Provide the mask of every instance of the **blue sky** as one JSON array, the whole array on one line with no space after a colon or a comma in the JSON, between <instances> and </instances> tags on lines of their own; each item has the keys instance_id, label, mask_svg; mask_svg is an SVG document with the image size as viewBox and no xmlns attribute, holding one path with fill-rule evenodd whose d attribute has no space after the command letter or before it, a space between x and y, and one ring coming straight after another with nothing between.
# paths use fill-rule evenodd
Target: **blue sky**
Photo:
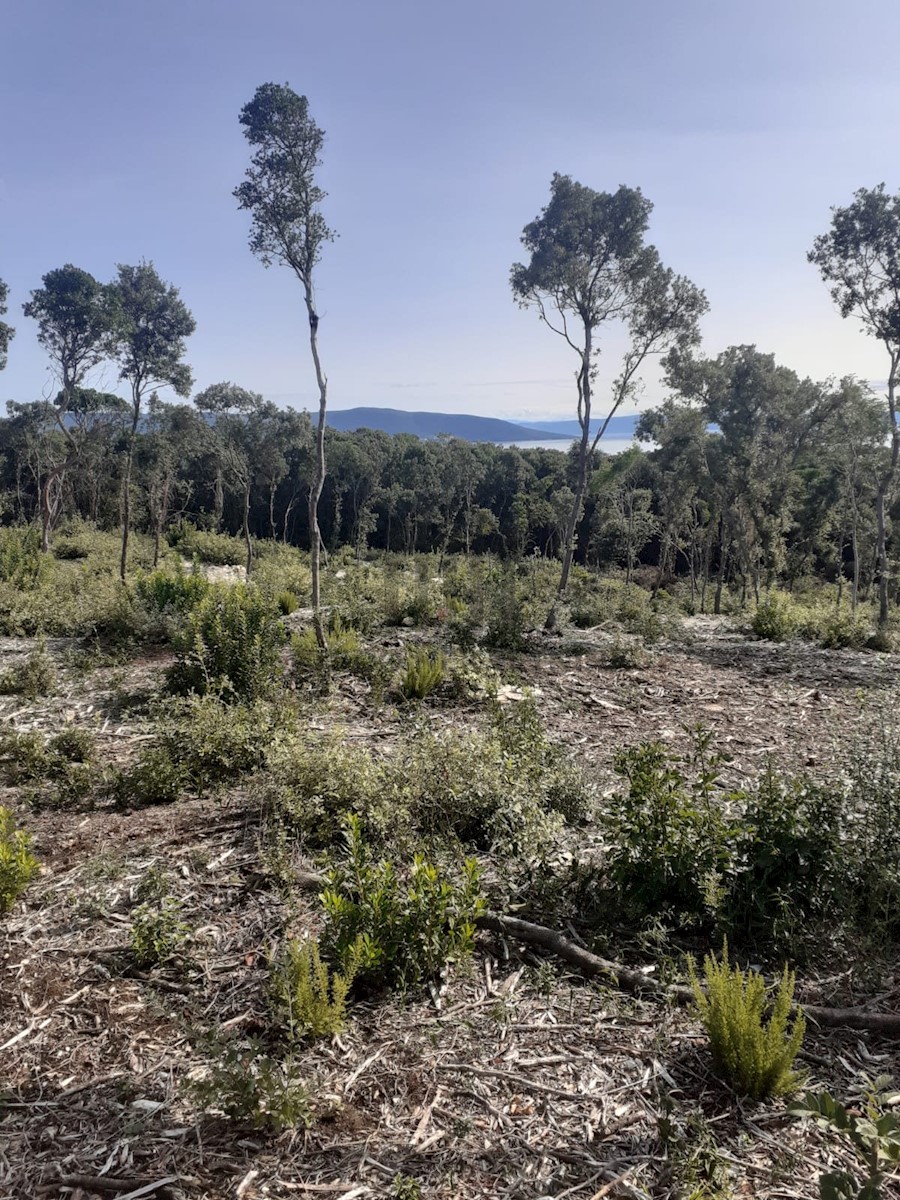
<instances>
[{"instance_id":1,"label":"blue sky","mask_svg":"<svg viewBox=\"0 0 900 1200\"><path fill-rule=\"evenodd\" d=\"M655 204L650 233L665 262L706 289L712 310L703 324L705 353L751 341L803 375L884 378L883 353L850 322L841 322L805 251L828 225L830 207L881 181L900 191L900 77L892 64L900 30L900 6L890 0L758 0L753 6L720 0L461 0L443 5L416 0L7 0L0 38L0 275L10 284L10 318L18 330L0 386L0 398L36 399L47 384L47 363L20 308L45 271L70 261L106 280L118 263L152 259L164 278L178 285L199 326L188 347L198 388L229 378L283 403L310 405L316 399L298 287L288 270L263 268L247 251L247 220L230 196L248 161L237 113L262 81L286 82L309 97L312 115L328 134L322 180L329 193L324 212L341 237L326 249L319 273L320 341L334 408L365 404L540 418L572 416L572 351L512 301L507 278L522 228L545 204L555 169L599 190L638 185ZM614 375L620 343L612 336L601 364L600 387ZM662 398L651 372L642 404Z\"/></svg>"}]
</instances>

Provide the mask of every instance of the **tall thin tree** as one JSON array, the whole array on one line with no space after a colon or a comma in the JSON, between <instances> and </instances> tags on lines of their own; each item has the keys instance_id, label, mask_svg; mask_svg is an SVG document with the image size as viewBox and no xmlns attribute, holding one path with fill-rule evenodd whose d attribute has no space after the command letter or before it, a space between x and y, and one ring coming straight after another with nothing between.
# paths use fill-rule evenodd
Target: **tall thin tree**
<instances>
[{"instance_id":1,"label":"tall thin tree","mask_svg":"<svg viewBox=\"0 0 900 1200\"><path fill-rule=\"evenodd\" d=\"M40 506L43 550L47 552L66 471L80 453L83 429L70 418L76 396L87 375L111 352L110 341L116 322L115 306L110 302L110 291L89 273L70 264L44 274L41 288L32 291L30 300L23 306L24 314L38 323L38 340L50 359L53 374L60 387L48 412L62 436L64 450L46 469L40 487Z\"/></svg>"},{"instance_id":2,"label":"tall thin tree","mask_svg":"<svg viewBox=\"0 0 900 1200\"><path fill-rule=\"evenodd\" d=\"M598 192L557 173L552 178L550 200L539 216L525 227L521 241L531 257L528 264L513 264L510 281L515 299L523 307L535 307L544 323L566 341L579 360L575 374L580 437L577 446L574 498L566 530L559 594L566 593L594 453L614 414L636 392L640 371L647 359L678 347L684 352L699 341L698 320L708 307L704 293L685 278L664 267L655 248L644 241L652 205L639 190L622 186L614 193ZM630 339L602 421L594 434L591 423L601 327L617 322L624 324Z\"/></svg>"},{"instance_id":3,"label":"tall thin tree","mask_svg":"<svg viewBox=\"0 0 900 1200\"><path fill-rule=\"evenodd\" d=\"M315 629L320 645L325 645L320 609L320 536L318 510L326 473L325 438L327 379L321 364L318 346L319 313L316 308L314 274L324 243L335 238L319 210L326 193L316 184L316 172L321 162L324 133L310 117L307 98L287 86L268 83L257 88L254 98L243 107L239 119L252 152L245 180L233 191L240 208L251 213L250 249L267 268L274 262L290 267L302 286L308 320L310 349L319 393L319 404L315 448L315 468L309 492L308 516L312 581L312 601Z\"/></svg>"},{"instance_id":4,"label":"tall thin tree","mask_svg":"<svg viewBox=\"0 0 900 1200\"><path fill-rule=\"evenodd\" d=\"M120 367L119 378L128 384L131 392L131 419L128 435L122 493L122 539L119 576L125 581L131 518L131 479L135 447L145 399L161 388L170 387L180 396L188 396L192 385L192 373L183 358L186 351L185 340L196 329L195 321L179 295L178 289L162 280L151 262L142 262L136 266L118 265L116 279L110 286L117 312L116 341L115 351Z\"/></svg>"},{"instance_id":5,"label":"tall thin tree","mask_svg":"<svg viewBox=\"0 0 900 1200\"><path fill-rule=\"evenodd\" d=\"M872 189L858 189L850 206L833 208L831 228L815 240L807 259L818 267L843 318L854 316L859 319L865 332L880 341L886 352L888 367L885 396L890 419L891 453L885 468L880 471L876 496L877 554L879 581L879 625L883 630L889 619L889 578L886 505L900 462L900 417L897 406L900 377L900 194L888 196L883 183Z\"/></svg>"}]
</instances>

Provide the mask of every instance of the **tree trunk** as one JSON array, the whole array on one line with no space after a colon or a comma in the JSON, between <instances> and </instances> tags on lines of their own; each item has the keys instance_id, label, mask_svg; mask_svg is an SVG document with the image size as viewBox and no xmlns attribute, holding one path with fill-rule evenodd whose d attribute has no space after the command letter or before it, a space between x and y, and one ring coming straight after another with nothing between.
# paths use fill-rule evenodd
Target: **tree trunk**
<instances>
[{"instance_id":1,"label":"tree trunk","mask_svg":"<svg viewBox=\"0 0 900 1200\"><path fill-rule=\"evenodd\" d=\"M252 544L250 535L249 520L251 485L249 475L244 487L243 504L243 516L242 527L246 551L246 559L245 570L246 578L249 580L252 568Z\"/></svg>"},{"instance_id":2,"label":"tree trunk","mask_svg":"<svg viewBox=\"0 0 900 1200\"><path fill-rule=\"evenodd\" d=\"M585 341L581 368L578 374L579 411L578 416L581 429L581 436L578 453L576 485L572 507L566 527L563 561L558 593L561 598L567 591L574 554L576 530L580 519L589 476L590 454L591 378L592 328L585 322Z\"/></svg>"},{"instance_id":3,"label":"tree trunk","mask_svg":"<svg viewBox=\"0 0 900 1200\"><path fill-rule=\"evenodd\" d=\"M326 470L324 442L327 399L327 379L322 370L318 350L317 340L318 316L314 307L311 284L305 281L305 299L309 321L310 345L319 392L319 408L315 442L315 471L309 494L308 515L311 563L311 596L314 615L314 627L318 645L323 649L327 648L320 610L320 550L321 538L318 521L318 507L324 485Z\"/></svg>"},{"instance_id":4,"label":"tree trunk","mask_svg":"<svg viewBox=\"0 0 900 1200\"><path fill-rule=\"evenodd\" d=\"M891 422L891 454L890 467L880 481L876 503L877 535L877 558L879 577L879 610L878 624L882 629L887 625L889 616L889 573L886 542L886 497L895 476L900 458L900 430L898 426L896 406L896 387L898 367L900 367L900 356L892 356L891 369L888 381L888 404Z\"/></svg>"},{"instance_id":5,"label":"tree trunk","mask_svg":"<svg viewBox=\"0 0 900 1200\"><path fill-rule=\"evenodd\" d=\"M122 541L120 563L120 579L124 583L126 578L128 547L130 530L131 510L131 478L135 443L140 414L141 397L136 392L133 396L133 405L132 422L126 457L125 474L123 484L122 517Z\"/></svg>"}]
</instances>

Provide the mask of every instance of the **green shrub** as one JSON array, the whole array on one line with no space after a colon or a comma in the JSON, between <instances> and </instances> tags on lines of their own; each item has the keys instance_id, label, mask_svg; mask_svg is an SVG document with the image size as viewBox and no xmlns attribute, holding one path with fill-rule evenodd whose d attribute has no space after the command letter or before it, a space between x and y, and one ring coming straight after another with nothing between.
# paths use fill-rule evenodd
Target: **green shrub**
<instances>
[{"instance_id":1,"label":"green shrub","mask_svg":"<svg viewBox=\"0 0 900 1200\"><path fill-rule=\"evenodd\" d=\"M43 643L26 658L22 663L10 668L0 676L0 694L22 694L26 699L33 700L52 694L56 681L56 673L52 659Z\"/></svg>"},{"instance_id":2,"label":"green shrub","mask_svg":"<svg viewBox=\"0 0 900 1200\"><path fill-rule=\"evenodd\" d=\"M164 891L153 900L148 901L134 910L132 917L132 927L130 935L130 949L136 965L143 969L156 967L180 954L184 948L189 932L188 926L181 920L181 904L177 898Z\"/></svg>"},{"instance_id":3,"label":"green shrub","mask_svg":"<svg viewBox=\"0 0 900 1200\"><path fill-rule=\"evenodd\" d=\"M32 880L39 872L39 863L31 852L31 840L25 832L16 828L13 815L7 808L0 806L0 916L9 913L18 899L24 892Z\"/></svg>"},{"instance_id":4,"label":"green shrub","mask_svg":"<svg viewBox=\"0 0 900 1200\"><path fill-rule=\"evenodd\" d=\"M86 764L93 762L96 757L96 741L93 734L88 730L74 726L69 726L49 739L47 747L50 754L71 763Z\"/></svg>"},{"instance_id":5,"label":"green shrub","mask_svg":"<svg viewBox=\"0 0 900 1200\"><path fill-rule=\"evenodd\" d=\"M751 622L752 631L759 637L768 640L780 642L790 639L797 633L799 620L794 603L790 597L774 590L757 606Z\"/></svg>"},{"instance_id":6,"label":"green shrub","mask_svg":"<svg viewBox=\"0 0 900 1200\"><path fill-rule=\"evenodd\" d=\"M166 535L170 545L177 548L186 559L196 558L205 563L226 566L240 566L246 562L246 546L241 539L229 535L198 529L186 522L181 522L170 529Z\"/></svg>"},{"instance_id":7,"label":"green shrub","mask_svg":"<svg viewBox=\"0 0 900 1200\"><path fill-rule=\"evenodd\" d=\"M326 918L322 941L327 959L345 975L352 973L356 984L363 988L413 990L436 977L449 962L467 959L473 950L476 920L486 909L480 890L480 872L475 860L467 859L458 878L449 878L438 867L416 855L406 885L400 879L393 863L375 860L366 844L359 819L350 815L346 823L346 855L330 868L322 898Z\"/></svg>"},{"instance_id":8,"label":"green shrub","mask_svg":"<svg viewBox=\"0 0 900 1200\"><path fill-rule=\"evenodd\" d=\"M43 735L37 732L19 732L11 730L0 733L0 778L9 785L32 782L43 779L52 771L54 763L53 756L49 753Z\"/></svg>"},{"instance_id":9,"label":"green shrub","mask_svg":"<svg viewBox=\"0 0 900 1200\"><path fill-rule=\"evenodd\" d=\"M169 688L178 694L193 691L201 694L212 691L233 699L252 700L267 695L277 684L280 674L280 653L285 633L278 614L254 586L235 585L212 588L187 616L183 628L176 638L176 662L168 674Z\"/></svg>"},{"instance_id":10,"label":"green shrub","mask_svg":"<svg viewBox=\"0 0 900 1200\"><path fill-rule=\"evenodd\" d=\"M204 1110L221 1114L233 1121L276 1134L293 1129L310 1127L314 1122L316 1111L313 1094L290 1056L280 1062L266 1053L257 1041L249 1041L241 1045L228 1044L218 1049L206 1077L189 1083L188 1091Z\"/></svg>"},{"instance_id":11,"label":"green shrub","mask_svg":"<svg viewBox=\"0 0 900 1200\"><path fill-rule=\"evenodd\" d=\"M676 755L661 743L649 742L618 752L614 770L627 782L627 789L615 797L607 821L611 843L607 865L614 906L627 918L640 923L651 918L694 927L710 925L720 902L722 882L730 873L739 827L724 816L716 792L720 760L710 749L710 734L697 730L693 752L686 758Z\"/></svg>"},{"instance_id":12,"label":"green shrub","mask_svg":"<svg viewBox=\"0 0 900 1200\"><path fill-rule=\"evenodd\" d=\"M19 733L13 731L0 735L0 778L9 784L34 784L46 781L52 785L51 789L29 794L28 799L36 807L66 808L84 799L102 782L102 773L94 766L95 750L93 737L90 732L72 727L47 741L37 732Z\"/></svg>"},{"instance_id":13,"label":"green shrub","mask_svg":"<svg viewBox=\"0 0 900 1200\"><path fill-rule=\"evenodd\" d=\"M372 810L389 789L383 767L364 749L348 743L340 731L331 730L324 733L300 733L276 738L266 754L267 771L262 782L262 797L290 827L300 834L308 846L320 848L330 846L340 834L345 818L349 813L364 814L367 821L371 821Z\"/></svg>"},{"instance_id":14,"label":"green shrub","mask_svg":"<svg viewBox=\"0 0 900 1200\"><path fill-rule=\"evenodd\" d=\"M583 774L543 735L533 702L523 701L507 711L497 706L488 732L471 733L449 730L438 734L415 728L393 753L380 760L336 732L278 737L269 751L262 795L310 846L327 846L334 841L347 814L359 815L369 836L396 837L413 831L516 852L534 851L559 831L562 820L581 820L589 810L590 792Z\"/></svg>"},{"instance_id":15,"label":"green shrub","mask_svg":"<svg viewBox=\"0 0 900 1200\"><path fill-rule=\"evenodd\" d=\"M196 607L209 591L210 585L206 578L197 571L186 573L179 561L173 571L158 569L148 574L138 574L135 585L136 594L145 607L158 612L184 614Z\"/></svg>"},{"instance_id":16,"label":"green shrub","mask_svg":"<svg viewBox=\"0 0 900 1200\"><path fill-rule=\"evenodd\" d=\"M439 652L432 653L422 646L409 651L404 669L401 675L399 686L401 695L407 700L422 700L438 688L444 679L445 661L443 655Z\"/></svg>"},{"instance_id":17,"label":"green shrub","mask_svg":"<svg viewBox=\"0 0 900 1200\"><path fill-rule=\"evenodd\" d=\"M690 964L691 981L701 1020L709 1037L714 1061L726 1082L740 1094L758 1100L785 1095L797 1089L801 1079L792 1069L805 1032L805 1018L799 1010L790 1023L795 978L786 966L776 990L768 1021L764 1019L766 988L762 976L751 969L744 973L739 967L728 964L727 944L720 964L710 954L705 957L706 992L700 984L692 960Z\"/></svg>"},{"instance_id":18,"label":"green shrub","mask_svg":"<svg viewBox=\"0 0 900 1200\"><path fill-rule=\"evenodd\" d=\"M822 1129L831 1129L845 1135L865 1172L865 1178L860 1180L846 1171L828 1172L819 1177L820 1200L881 1200L883 1183L887 1182L885 1168L890 1164L900 1164L900 1119L887 1109L900 1098L900 1094L888 1090L894 1081L888 1076L882 1076L866 1087L866 1093L861 1103L850 1108L835 1100L826 1090L818 1093L809 1092L789 1110L793 1115L810 1119Z\"/></svg>"},{"instance_id":19,"label":"green shrub","mask_svg":"<svg viewBox=\"0 0 900 1200\"><path fill-rule=\"evenodd\" d=\"M334 1035L343 1031L346 1025L347 996L353 980L353 963L349 963L345 973L331 972L321 957L318 942L311 938L287 942L280 957L273 966L271 986L277 1013L286 1023L292 1037L318 1037Z\"/></svg>"},{"instance_id":20,"label":"green shrub","mask_svg":"<svg viewBox=\"0 0 900 1200\"><path fill-rule=\"evenodd\" d=\"M51 564L48 558L41 550L40 533L35 527L21 528L0 528L0 582L9 584L12 588L23 591L35 590L49 577Z\"/></svg>"},{"instance_id":21,"label":"green shrub","mask_svg":"<svg viewBox=\"0 0 900 1200\"><path fill-rule=\"evenodd\" d=\"M152 746L143 750L131 767L119 773L113 784L113 793L118 804L125 807L144 807L153 805L175 803L189 786L188 772L180 765L174 762L166 749L159 746Z\"/></svg>"},{"instance_id":22,"label":"green shrub","mask_svg":"<svg viewBox=\"0 0 900 1200\"><path fill-rule=\"evenodd\" d=\"M318 672L322 669L323 659L338 669L350 662L359 651L360 645L358 632L354 628L344 625L340 615L333 615L330 628L325 631L326 648L320 647L313 627L311 626L292 636L291 644L296 670L301 677Z\"/></svg>"},{"instance_id":23,"label":"green shrub","mask_svg":"<svg viewBox=\"0 0 900 1200\"><path fill-rule=\"evenodd\" d=\"M286 616L296 611L299 606L299 600L294 592L287 590L282 590L276 597L276 604L282 615Z\"/></svg>"},{"instance_id":24,"label":"green shrub","mask_svg":"<svg viewBox=\"0 0 900 1200\"><path fill-rule=\"evenodd\" d=\"M822 931L829 926L833 932L835 912L845 911L853 883L848 851L842 839L845 799L837 789L818 786L803 778L781 781L770 768L749 795L735 848L735 866L721 914L731 938L743 945L798 956L807 946L822 945Z\"/></svg>"}]
</instances>

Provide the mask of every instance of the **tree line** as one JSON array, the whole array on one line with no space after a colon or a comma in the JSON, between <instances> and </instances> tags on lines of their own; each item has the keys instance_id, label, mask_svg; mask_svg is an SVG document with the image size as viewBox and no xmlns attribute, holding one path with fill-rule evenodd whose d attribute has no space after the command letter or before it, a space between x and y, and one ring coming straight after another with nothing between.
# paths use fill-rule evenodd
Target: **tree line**
<instances>
[{"instance_id":1,"label":"tree line","mask_svg":"<svg viewBox=\"0 0 900 1200\"><path fill-rule=\"evenodd\" d=\"M885 396L876 397L851 378L815 384L750 346L734 346L712 359L700 355L699 322L709 306L702 289L664 265L646 237L652 205L637 188L600 193L558 173L552 177L549 203L521 234L528 262L513 264L510 279L514 300L535 312L575 356L574 384L580 435L571 451L515 451L446 439L425 443L368 432L341 434L326 430L327 380L319 350L314 278L324 245L336 236L321 214L325 194L316 182L325 135L310 117L308 101L286 85L264 84L242 110L239 120L251 150L250 165L234 196L250 217L250 250L266 265L287 265L301 285L319 402L316 417L276 408L250 389L221 382L196 395L192 406L163 403L160 390L187 397L193 385L184 342L196 327L176 288L160 279L151 263L123 266L106 285L71 264L48 273L23 310L37 325L59 391L35 403L10 403L2 426L4 504L10 517L39 522L44 549L64 514L75 513L122 527L121 576L126 577L129 531L136 519L160 541L180 518L242 533L251 570L254 536L281 537L311 552L313 607L318 614L320 551L343 543L368 548L556 555L561 559L560 594L566 591L573 562L621 562L629 576L642 560L656 564L658 582L682 572L700 606L719 607L724 585L736 582L744 595L809 570L829 573L857 604L861 591L878 584L880 620L885 623L892 589L890 528L900 450L896 392L900 362L900 200L879 187L859 190L850 206L833 209L831 227L809 250L843 317L853 316L884 346L888 368ZM655 449L608 458L601 440L611 417L640 391L642 370L653 357L661 361L670 399L641 418L638 435ZM598 362L612 325L623 328L626 348L609 394L597 397ZM87 387L91 372L103 361L115 362L127 399ZM0 367L4 366L14 329L0 320ZM7 287L0 281L0 317L6 313Z\"/></svg>"}]
</instances>

